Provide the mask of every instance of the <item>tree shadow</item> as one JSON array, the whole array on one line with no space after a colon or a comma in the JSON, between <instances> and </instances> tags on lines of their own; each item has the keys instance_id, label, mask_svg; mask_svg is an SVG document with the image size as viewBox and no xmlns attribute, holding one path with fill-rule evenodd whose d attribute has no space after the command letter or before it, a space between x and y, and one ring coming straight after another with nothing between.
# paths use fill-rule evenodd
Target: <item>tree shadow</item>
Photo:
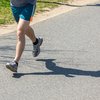
<instances>
[{"instance_id":1,"label":"tree shadow","mask_svg":"<svg viewBox=\"0 0 100 100\"><path fill-rule=\"evenodd\" d=\"M91 6L95 6L99 7L100 5L100 4L89 4L85 5L75 4L71 4L63 2L58 2L50 1L46 1L42 0L42 1L39 0L36 2L41 3L46 3L53 4L62 5L74 7L78 7Z\"/></svg>"},{"instance_id":2,"label":"tree shadow","mask_svg":"<svg viewBox=\"0 0 100 100\"><path fill-rule=\"evenodd\" d=\"M41 61L45 62L45 65L48 70L50 70L50 72L44 72L30 73L14 73L13 76L15 78L20 78L21 76L28 75L63 75L67 77L74 77L78 75L81 76L87 76L96 77L100 77L100 71L87 71L78 69L70 68L64 68L56 65L56 63L52 62L56 59L37 59L37 61Z\"/></svg>"},{"instance_id":3,"label":"tree shadow","mask_svg":"<svg viewBox=\"0 0 100 100\"><path fill-rule=\"evenodd\" d=\"M11 51L15 50L15 47L14 46L10 46L4 45L6 46L0 46L0 51L6 51L13 50Z\"/></svg>"},{"instance_id":4,"label":"tree shadow","mask_svg":"<svg viewBox=\"0 0 100 100\"><path fill-rule=\"evenodd\" d=\"M86 6L95 6L100 7L100 4L93 4L89 5Z\"/></svg>"},{"instance_id":5,"label":"tree shadow","mask_svg":"<svg viewBox=\"0 0 100 100\"><path fill-rule=\"evenodd\" d=\"M73 5L68 3L60 2L48 1L41 0L43 1L41 1L39 0L36 2L41 3L45 3L49 4L47 3L52 4L63 5L75 7L82 7L82 5Z\"/></svg>"}]
</instances>

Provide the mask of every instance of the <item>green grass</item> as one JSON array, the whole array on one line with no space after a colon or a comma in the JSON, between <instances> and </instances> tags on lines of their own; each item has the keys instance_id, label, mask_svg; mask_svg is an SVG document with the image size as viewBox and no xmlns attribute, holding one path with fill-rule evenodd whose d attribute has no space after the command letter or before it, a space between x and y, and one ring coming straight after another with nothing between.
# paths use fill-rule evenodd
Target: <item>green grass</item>
<instances>
[{"instance_id":1,"label":"green grass","mask_svg":"<svg viewBox=\"0 0 100 100\"><path fill-rule=\"evenodd\" d=\"M11 12L9 4L9 0L0 0L0 24L2 24L13 23L12 13Z\"/></svg>"},{"instance_id":2,"label":"green grass","mask_svg":"<svg viewBox=\"0 0 100 100\"><path fill-rule=\"evenodd\" d=\"M46 8L52 9L60 5L61 1L63 3L69 1L67 0L38 0L37 5L37 10L35 11L39 12L43 12L47 9L44 8Z\"/></svg>"},{"instance_id":3,"label":"green grass","mask_svg":"<svg viewBox=\"0 0 100 100\"><path fill-rule=\"evenodd\" d=\"M0 0L0 25L5 24L9 24L14 23L14 21L10 7L10 0ZM69 1L67 0L37 0L37 7L36 12L38 13L43 12L49 9L47 9L47 8L51 9L60 5L61 4L56 4L60 2L60 3L63 2L63 3Z\"/></svg>"}]
</instances>

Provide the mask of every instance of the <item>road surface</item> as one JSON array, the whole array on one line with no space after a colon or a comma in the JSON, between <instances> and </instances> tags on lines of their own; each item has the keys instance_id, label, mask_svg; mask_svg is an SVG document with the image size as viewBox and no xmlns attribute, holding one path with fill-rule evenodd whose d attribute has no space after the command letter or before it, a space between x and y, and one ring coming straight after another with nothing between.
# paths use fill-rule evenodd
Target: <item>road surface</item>
<instances>
[{"instance_id":1,"label":"road surface","mask_svg":"<svg viewBox=\"0 0 100 100\"><path fill-rule=\"evenodd\" d=\"M66 13L60 15L41 22L36 24L32 26L35 30L37 36L40 36L44 38L44 42L42 46L41 47L41 53L37 58L33 58L32 53L32 46L31 42L27 37L25 50L19 64L18 73L13 73L6 69L5 64L9 61L10 61L14 58L15 50L16 39L15 32L0 36L0 100L100 100L100 12L100 2L90 5L84 6L70 12Z\"/></svg>"}]
</instances>

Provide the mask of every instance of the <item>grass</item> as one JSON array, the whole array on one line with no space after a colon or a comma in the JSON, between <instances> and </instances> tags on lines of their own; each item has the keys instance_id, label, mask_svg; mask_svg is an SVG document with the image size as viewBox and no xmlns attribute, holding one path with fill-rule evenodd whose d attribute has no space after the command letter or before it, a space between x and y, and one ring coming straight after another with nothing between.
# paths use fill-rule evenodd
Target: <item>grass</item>
<instances>
[{"instance_id":1,"label":"grass","mask_svg":"<svg viewBox=\"0 0 100 100\"><path fill-rule=\"evenodd\" d=\"M9 24L14 23L14 21L10 7L10 0L0 0L0 25L5 24ZM64 2L62 3L69 1L67 0L37 0L37 7L36 12L38 13L46 11L56 7L60 5L59 3Z\"/></svg>"},{"instance_id":2,"label":"grass","mask_svg":"<svg viewBox=\"0 0 100 100\"><path fill-rule=\"evenodd\" d=\"M45 9L46 7L48 11L48 7L50 9L52 9L60 5L61 1L63 3L69 1L67 0L38 0L37 4L37 8L36 12L44 12L46 9Z\"/></svg>"},{"instance_id":3,"label":"grass","mask_svg":"<svg viewBox=\"0 0 100 100\"><path fill-rule=\"evenodd\" d=\"M9 4L9 0L0 0L0 24L2 24L13 23L12 13L11 12Z\"/></svg>"}]
</instances>

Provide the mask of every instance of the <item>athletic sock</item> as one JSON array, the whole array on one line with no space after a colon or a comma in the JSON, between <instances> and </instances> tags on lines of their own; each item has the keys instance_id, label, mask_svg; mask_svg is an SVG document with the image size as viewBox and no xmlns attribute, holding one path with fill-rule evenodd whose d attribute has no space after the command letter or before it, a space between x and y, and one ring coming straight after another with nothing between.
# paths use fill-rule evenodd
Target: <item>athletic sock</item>
<instances>
[{"instance_id":1,"label":"athletic sock","mask_svg":"<svg viewBox=\"0 0 100 100\"><path fill-rule=\"evenodd\" d=\"M17 65L18 67L18 62L14 60L14 61Z\"/></svg>"},{"instance_id":2,"label":"athletic sock","mask_svg":"<svg viewBox=\"0 0 100 100\"><path fill-rule=\"evenodd\" d=\"M36 41L32 43L35 45L39 44L38 43L38 39L36 37Z\"/></svg>"}]
</instances>

